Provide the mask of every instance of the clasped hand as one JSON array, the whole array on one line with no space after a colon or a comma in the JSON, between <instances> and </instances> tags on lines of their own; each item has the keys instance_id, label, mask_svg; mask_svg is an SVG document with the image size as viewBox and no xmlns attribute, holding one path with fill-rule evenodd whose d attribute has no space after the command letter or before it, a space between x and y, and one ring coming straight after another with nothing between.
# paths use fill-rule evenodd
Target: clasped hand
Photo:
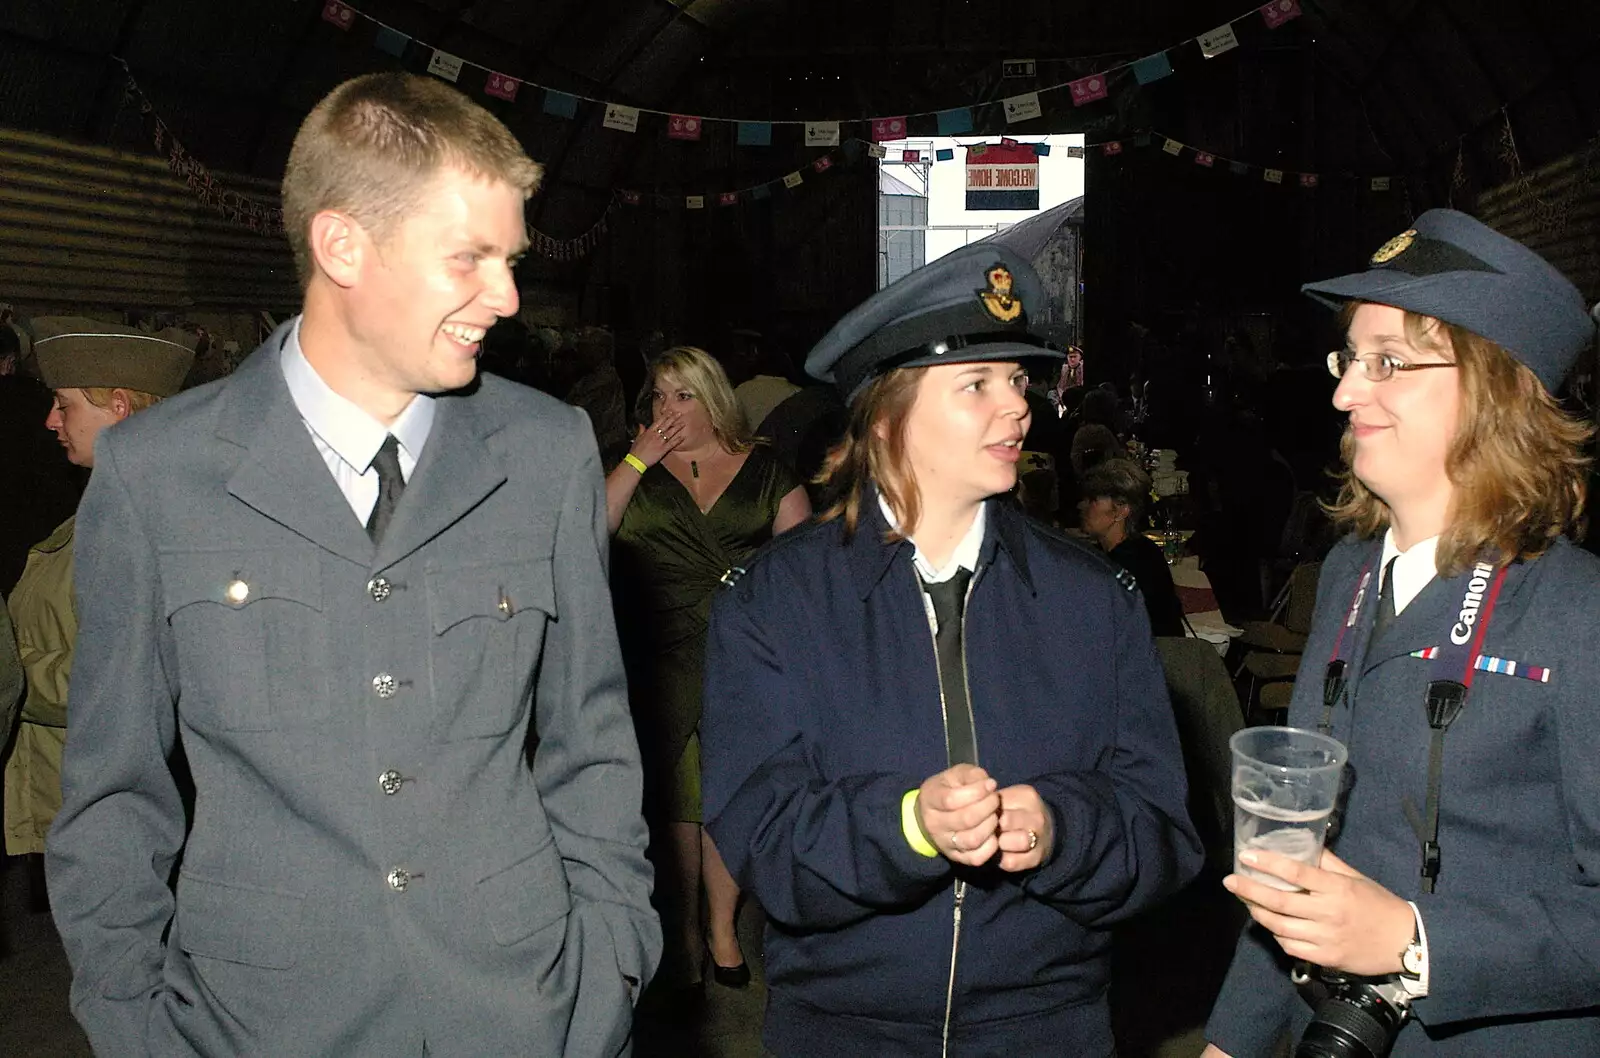
<instances>
[{"instance_id":1,"label":"clasped hand","mask_svg":"<svg viewBox=\"0 0 1600 1058\"><path fill-rule=\"evenodd\" d=\"M999 867L1008 872L1031 870L1044 862L1053 846L1053 816L1033 787L1021 784L1001 789L983 768L970 764L959 764L928 778L919 789L917 807L920 824L935 848L951 862L978 867L1000 853Z\"/></svg>"},{"instance_id":2,"label":"clasped hand","mask_svg":"<svg viewBox=\"0 0 1600 1058\"><path fill-rule=\"evenodd\" d=\"M1415 934L1414 918L1409 904L1324 849L1317 868L1268 851L1252 850L1240 854L1241 862L1257 871L1279 878L1299 891L1285 891L1236 873L1225 877L1222 885L1245 903L1253 919L1271 932L1285 954L1331 969L1363 976L1379 976L1401 971L1400 956Z\"/></svg>"}]
</instances>

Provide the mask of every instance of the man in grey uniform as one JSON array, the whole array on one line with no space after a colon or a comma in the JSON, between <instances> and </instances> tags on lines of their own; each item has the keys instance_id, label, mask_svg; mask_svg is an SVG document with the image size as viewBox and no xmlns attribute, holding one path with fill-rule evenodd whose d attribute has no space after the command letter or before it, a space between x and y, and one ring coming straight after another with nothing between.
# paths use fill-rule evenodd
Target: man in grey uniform
<instances>
[{"instance_id":1,"label":"man in grey uniform","mask_svg":"<svg viewBox=\"0 0 1600 1058\"><path fill-rule=\"evenodd\" d=\"M79 521L76 593L81 621L60 815L47 845L52 901L74 968L73 1007L100 1055L615 1056L629 1049L632 999L656 965L661 937L650 899L638 762L607 591L605 512L596 444L582 414L540 394L475 371L484 330L518 309L512 267L527 245L522 208L541 174L500 122L445 84L402 74L376 74L339 85L304 121L284 175L285 221L305 289L304 314L284 325L231 377L182 395L102 436ZM194 777L192 821L168 765L179 740Z\"/></svg>"}]
</instances>

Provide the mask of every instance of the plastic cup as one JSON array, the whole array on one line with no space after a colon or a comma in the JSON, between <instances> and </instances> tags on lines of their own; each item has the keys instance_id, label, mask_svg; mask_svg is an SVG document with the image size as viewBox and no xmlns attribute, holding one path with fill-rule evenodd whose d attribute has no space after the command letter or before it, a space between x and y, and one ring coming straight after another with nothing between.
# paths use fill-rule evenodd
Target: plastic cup
<instances>
[{"instance_id":1,"label":"plastic cup","mask_svg":"<svg viewBox=\"0 0 1600 1058\"><path fill-rule=\"evenodd\" d=\"M1292 891L1298 888L1277 877L1241 865L1238 855L1247 850L1267 850L1313 866L1319 861L1329 820L1337 799L1348 750L1342 743L1325 735L1289 727L1253 727L1238 732L1229 740L1233 759L1232 798L1234 802L1234 872L1282 890Z\"/></svg>"}]
</instances>

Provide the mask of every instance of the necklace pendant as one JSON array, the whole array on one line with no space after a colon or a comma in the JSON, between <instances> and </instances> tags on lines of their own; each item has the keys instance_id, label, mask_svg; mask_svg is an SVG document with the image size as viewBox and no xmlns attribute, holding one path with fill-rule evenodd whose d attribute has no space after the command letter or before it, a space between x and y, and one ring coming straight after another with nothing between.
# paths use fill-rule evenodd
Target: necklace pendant
<instances>
[{"instance_id":1,"label":"necklace pendant","mask_svg":"<svg viewBox=\"0 0 1600 1058\"><path fill-rule=\"evenodd\" d=\"M697 479L701 476L698 468L698 462L694 460L691 460L691 469L692 477Z\"/></svg>"}]
</instances>

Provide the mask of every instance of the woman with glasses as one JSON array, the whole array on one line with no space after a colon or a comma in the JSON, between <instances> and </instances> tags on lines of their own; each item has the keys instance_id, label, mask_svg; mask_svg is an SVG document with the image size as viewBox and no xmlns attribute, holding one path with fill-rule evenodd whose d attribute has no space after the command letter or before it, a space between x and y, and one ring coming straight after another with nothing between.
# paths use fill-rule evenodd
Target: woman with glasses
<instances>
[{"instance_id":1,"label":"woman with glasses","mask_svg":"<svg viewBox=\"0 0 1600 1058\"><path fill-rule=\"evenodd\" d=\"M1263 851L1241 855L1242 863L1278 885L1231 874L1224 882L1252 915L1207 1029L1209 1057L1267 1058L1285 1031L1304 1041L1302 1053L1376 1055L1391 1035L1395 1056L1600 1056L1600 752L1600 659L1594 623L1600 612L1600 563L1569 541L1584 508L1591 428L1564 413L1553 395L1577 358L1595 345L1596 329L1577 289L1535 253L1460 213L1435 209L1375 253L1367 271L1306 286L1309 295L1341 310L1347 345L1329 356L1336 408L1347 414L1344 485L1331 514L1350 532L1322 567L1316 613L1290 708L1291 725L1322 730L1347 743L1350 762L1328 847L1314 867Z\"/></svg>"}]
</instances>

